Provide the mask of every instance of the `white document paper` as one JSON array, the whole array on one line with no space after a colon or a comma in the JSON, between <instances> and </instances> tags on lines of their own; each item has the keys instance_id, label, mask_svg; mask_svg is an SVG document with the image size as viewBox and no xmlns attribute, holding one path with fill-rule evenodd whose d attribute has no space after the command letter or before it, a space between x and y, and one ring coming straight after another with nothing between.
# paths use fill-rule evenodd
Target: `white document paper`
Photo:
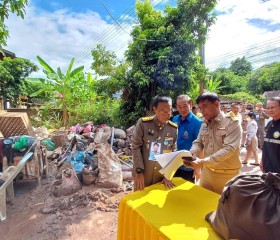
<instances>
[{"instance_id":1,"label":"white document paper","mask_svg":"<svg viewBox=\"0 0 280 240\"><path fill-rule=\"evenodd\" d=\"M165 178L169 180L171 180L178 168L182 165L183 165L183 161L182 157L192 157L192 155L189 151L185 150L180 150L182 151L177 151L163 154L157 155L155 157L157 162L161 165L162 169L159 172L164 175Z\"/></svg>"}]
</instances>

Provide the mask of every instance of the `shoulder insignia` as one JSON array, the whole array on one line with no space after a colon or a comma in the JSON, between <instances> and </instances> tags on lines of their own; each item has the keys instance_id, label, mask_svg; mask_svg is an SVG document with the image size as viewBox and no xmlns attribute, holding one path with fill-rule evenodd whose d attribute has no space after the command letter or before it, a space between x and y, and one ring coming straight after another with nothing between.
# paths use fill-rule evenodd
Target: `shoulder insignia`
<instances>
[{"instance_id":1,"label":"shoulder insignia","mask_svg":"<svg viewBox=\"0 0 280 240\"><path fill-rule=\"evenodd\" d=\"M154 119L153 118L152 116L150 117L143 117L140 119L144 122L150 121Z\"/></svg>"},{"instance_id":2,"label":"shoulder insignia","mask_svg":"<svg viewBox=\"0 0 280 240\"><path fill-rule=\"evenodd\" d=\"M168 123L172 126L176 128L178 128L178 125L177 124L172 122L172 121L169 120Z\"/></svg>"},{"instance_id":3,"label":"shoulder insignia","mask_svg":"<svg viewBox=\"0 0 280 240\"><path fill-rule=\"evenodd\" d=\"M234 121L238 121L238 118L236 116L228 115L227 113L226 117L229 118L230 118Z\"/></svg>"}]
</instances>

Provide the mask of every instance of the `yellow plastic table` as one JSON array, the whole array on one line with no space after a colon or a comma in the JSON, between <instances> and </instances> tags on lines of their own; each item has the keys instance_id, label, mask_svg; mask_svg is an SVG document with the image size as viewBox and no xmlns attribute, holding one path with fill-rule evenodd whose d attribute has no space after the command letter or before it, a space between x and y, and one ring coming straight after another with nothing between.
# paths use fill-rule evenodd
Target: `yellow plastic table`
<instances>
[{"instance_id":1,"label":"yellow plastic table","mask_svg":"<svg viewBox=\"0 0 280 240\"><path fill-rule=\"evenodd\" d=\"M217 209L218 202L220 195L205 189L179 178L172 178L177 187L170 190L166 190L163 184L156 184L146 188L142 191L134 192L123 197L120 203L118 217L118 240L164 240L168 239L175 240L211 240L222 239L214 231L209 223L205 219L206 214Z\"/></svg>"}]
</instances>

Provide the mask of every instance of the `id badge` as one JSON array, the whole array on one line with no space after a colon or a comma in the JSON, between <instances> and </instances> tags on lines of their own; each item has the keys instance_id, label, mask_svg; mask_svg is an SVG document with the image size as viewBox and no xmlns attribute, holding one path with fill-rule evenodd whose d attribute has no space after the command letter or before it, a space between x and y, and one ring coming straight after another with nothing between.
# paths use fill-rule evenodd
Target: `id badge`
<instances>
[{"instance_id":1,"label":"id badge","mask_svg":"<svg viewBox=\"0 0 280 240\"><path fill-rule=\"evenodd\" d=\"M149 160L154 161L156 160L155 155L157 155L161 154L161 143L155 142L151 142L150 148L149 159Z\"/></svg>"}]
</instances>

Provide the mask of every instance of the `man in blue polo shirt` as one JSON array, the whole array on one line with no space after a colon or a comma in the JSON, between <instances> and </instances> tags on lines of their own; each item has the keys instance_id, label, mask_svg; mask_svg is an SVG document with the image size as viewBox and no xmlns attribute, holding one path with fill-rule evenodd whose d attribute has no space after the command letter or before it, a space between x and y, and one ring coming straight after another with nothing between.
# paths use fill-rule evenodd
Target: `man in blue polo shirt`
<instances>
[{"instance_id":1,"label":"man in blue polo shirt","mask_svg":"<svg viewBox=\"0 0 280 240\"><path fill-rule=\"evenodd\" d=\"M192 101L188 95L179 95L176 100L176 107L179 113L180 114L173 117L172 121L178 125L177 149L178 150L190 150L193 142L197 138L202 122L202 120L195 116L191 111L192 107ZM194 183L195 181L195 175L198 181L200 169L194 171L192 168L186 168L183 164L175 173L174 177L181 177L186 180L190 181Z\"/></svg>"}]
</instances>

